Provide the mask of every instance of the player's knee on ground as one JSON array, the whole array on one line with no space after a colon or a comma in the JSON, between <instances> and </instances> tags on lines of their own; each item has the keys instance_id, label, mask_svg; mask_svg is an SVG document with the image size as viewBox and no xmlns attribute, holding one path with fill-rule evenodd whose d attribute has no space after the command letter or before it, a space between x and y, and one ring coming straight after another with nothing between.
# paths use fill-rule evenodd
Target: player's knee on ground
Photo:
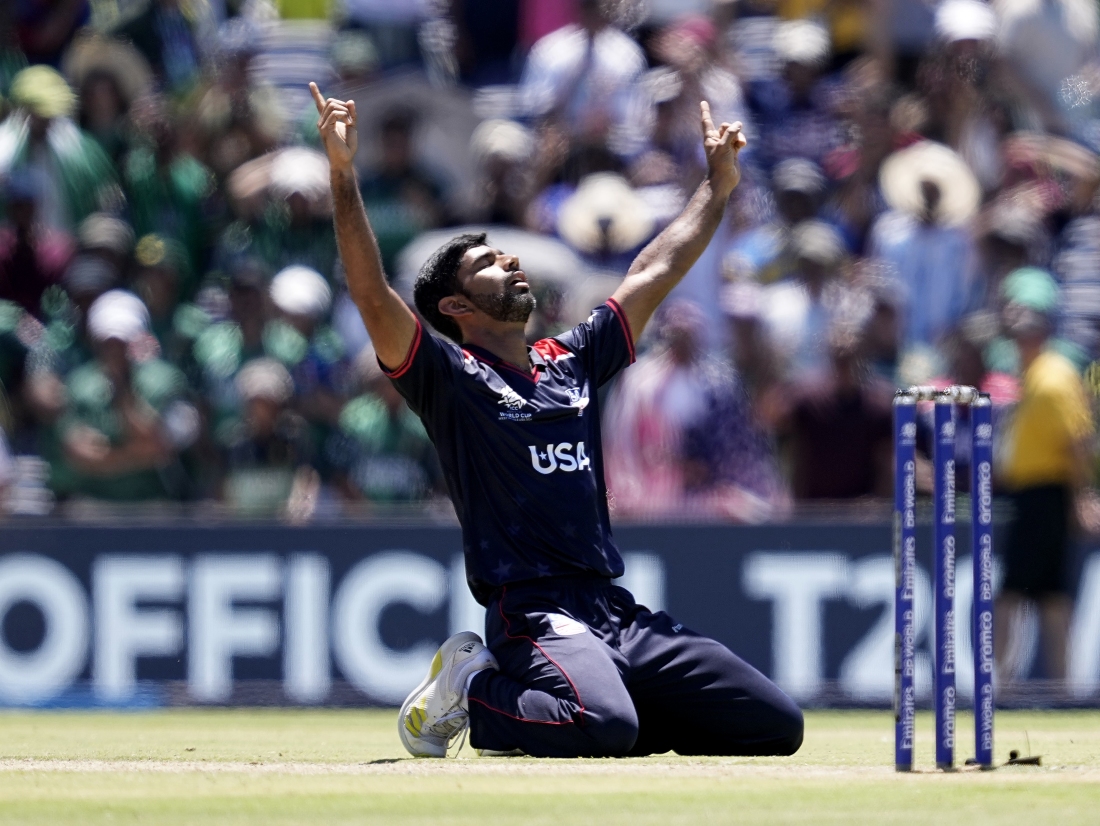
<instances>
[{"instance_id":1,"label":"player's knee on ground","mask_svg":"<svg viewBox=\"0 0 1100 826\"><path fill-rule=\"evenodd\" d=\"M620 756L628 754L638 737L639 727L638 718L633 706L628 708L584 712L582 730L592 744L592 755L597 756Z\"/></svg>"},{"instance_id":2,"label":"player's knee on ground","mask_svg":"<svg viewBox=\"0 0 1100 826\"><path fill-rule=\"evenodd\" d=\"M770 683L760 689L758 695L759 704L756 709L758 724L755 754L762 755L789 756L797 752L802 744L804 735L804 716L797 704L785 693L773 684Z\"/></svg>"},{"instance_id":3,"label":"player's knee on ground","mask_svg":"<svg viewBox=\"0 0 1100 826\"><path fill-rule=\"evenodd\" d=\"M717 750L704 750L695 753L720 754L735 754L749 756L789 756L795 754L802 744L804 733L804 718L802 712L790 698L776 689L773 696L758 704L746 720L743 711L738 715L742 719L727 720L728 750L723 750L720 745Z\"/></svg>"},{"instance_id":4,"label":"player's knee on ground","mask_svg":"<svg viewBox=\"0 0 1100 826\"><path fill-rule=\"evenodd\" d=\"M777 710L776 721L776 737L774 754L781 756L789 756L797 752L803 742L804 732L804 717L802 711L790 700L788 706Z\"/></svg>"}]
</instances>

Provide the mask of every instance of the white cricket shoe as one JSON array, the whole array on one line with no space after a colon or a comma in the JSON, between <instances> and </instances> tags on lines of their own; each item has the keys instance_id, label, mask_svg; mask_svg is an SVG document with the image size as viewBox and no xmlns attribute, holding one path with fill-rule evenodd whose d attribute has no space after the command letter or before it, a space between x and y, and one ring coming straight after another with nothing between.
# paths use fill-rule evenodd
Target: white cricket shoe
<instances>
[{"instance_id":1,"label":"white cricket shoe","mask_svg":"<svg viewBox=\"0 0 1100 826\"><path fill-rule=\"evenodd\" d=\"M421 683L407 698L402 706L398 720L399 733L404 747L414 756L445 758L451 742L467 728L469 718L468 712L463 706L465 687L470 676L475 672L489 668L498 669L496 660L476 633L462 632L447 639L434 656L429 672Z\"/></svg>"}]
</instances>

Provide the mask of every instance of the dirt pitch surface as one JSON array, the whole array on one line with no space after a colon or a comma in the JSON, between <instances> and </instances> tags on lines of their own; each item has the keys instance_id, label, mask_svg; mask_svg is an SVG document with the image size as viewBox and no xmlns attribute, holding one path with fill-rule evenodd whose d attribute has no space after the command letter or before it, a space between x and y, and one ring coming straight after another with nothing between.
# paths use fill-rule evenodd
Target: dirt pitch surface
<instances>
[{"instance_id":1,"label":"dirt pitch surface","mask_svg":"<svg viewBox=\"0 0 1100 826\"><path fill-rule=\"evenodd\" d=\"M196 710L146 713L0 712L0 824L292 824L303 823L488 824L615 824L906 823L1096 824L1100 808L1100 712L1001 712L997 720L997 761L1003 763L1011 749L1043 755L1042 767L1003 767L992 773L966 769L947 775L932 770L931 718L919 719L917 772L905 776L893 772L892 715L880 712L808 712L805 745L793 758L685 758L669 755L639 759L539 760L524 758L478 758L468 745L455 760L407 759L397 741L393 711ZM959 714L959 755L965 759L973 745L969 714Z\"/></svg>"}]
</instances>

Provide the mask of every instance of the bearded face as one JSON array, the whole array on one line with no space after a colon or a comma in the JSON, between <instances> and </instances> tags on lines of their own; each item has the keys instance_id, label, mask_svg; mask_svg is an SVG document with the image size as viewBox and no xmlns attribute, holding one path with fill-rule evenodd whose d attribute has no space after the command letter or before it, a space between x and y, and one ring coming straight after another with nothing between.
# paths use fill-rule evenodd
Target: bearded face
<instances>
[{"instance_id":1,"label":"bearded face","mask_svg":"<svg viewBox=\"0 0 1100 826\"><path fill-rule=\"evenodd\" d=\"M516 285L506 285L500 293L480 294L464 293L474 306L496 321L507 322L526 322L537 306L536 298L529 290L522 292L515 289Z\"/></svg>"},{"instance_id":2,"label":"bearded face","mask_svg":"<svg viewBox=\"0 0 1100 826\"><path fill-rule=\"evenodd\" d=\"M458 292L462 295L476 308L495 321L525 323L536 307L536 301L529 284L516 256L504 253L493 247L482 245L466 252L460 272Z\"/></svg>"}]
</instances>

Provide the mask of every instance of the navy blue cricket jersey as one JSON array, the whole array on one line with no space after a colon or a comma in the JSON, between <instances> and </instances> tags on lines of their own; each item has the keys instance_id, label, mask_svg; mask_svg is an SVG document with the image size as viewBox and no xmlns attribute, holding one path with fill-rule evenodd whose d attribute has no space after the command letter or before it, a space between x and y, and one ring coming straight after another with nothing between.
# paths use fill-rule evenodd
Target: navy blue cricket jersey
<instances>
[{"instance_id":1,"label":"navy blue cricket jersey","mask_svg":"<svg viewBox=\"0 0 1100 826\"><path fill-rule=\"evenodd\" d=\"M421 419L436 448L463 533L467 578L475 597L484 604L499 585L542 577L586 573L618 578L623 572L623 562L612 538L603 470L597 389L634 360L633 336L621 307L612 299L595 310L587 321L559 336L538 341L529 350L532 372L522 370L473 345L459 346L426 333L420 325L405 361L394 370L383 369Z\"/></svg>"}]
</instances>

